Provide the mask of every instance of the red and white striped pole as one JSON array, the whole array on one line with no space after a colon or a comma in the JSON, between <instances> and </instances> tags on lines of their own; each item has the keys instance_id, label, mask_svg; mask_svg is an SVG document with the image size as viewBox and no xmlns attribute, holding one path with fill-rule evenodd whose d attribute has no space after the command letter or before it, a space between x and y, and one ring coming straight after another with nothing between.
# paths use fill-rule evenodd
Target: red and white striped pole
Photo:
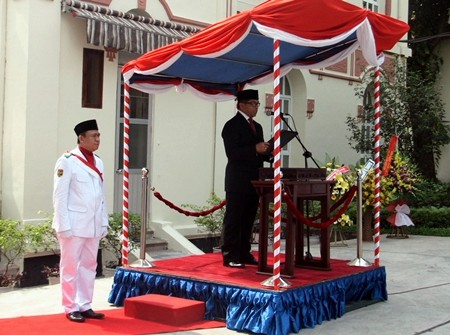
<instances>
[{"instance_id":1,"label":"red and white striped pole","mask_svg":"<svg viewBox=\"0 0 450 335\"><path fill-rule=\"evenodd\" d=\"M274 206L274 256L273 277L274 289L278 290L280 286L280 259L281 239L280 241L281 233L281 159L280 155L281 151L280 144L280 131L281 127L280 108L280 45L279 40L274 40L274 122L273 126L274 132Z\"/></svg>"},{"instance_id":2,"label":"red and white striped pole","mask_svg":"<svg viewBox=\"0 0 450 335\"><path fill-rule=\"evenodd\" d=\"M375 111L374 116L375 138L374 156L375 166L375 200L374 211L375 209L374 218L374 239L375 249L374 251L375 265L378 266L380 265L380 224L381 202L381 197L380 193L381 189L381 181L380 158L380 143L381 139L380 130L380 119L381 115L380 100L380 68L378 65L375 72L375 80L374 84L375 88L374 93Z\"/></svg>"},{"instance_id":3,"label":"red and white striped pole","mask_svg":"<svg viewBox=\"0 0 450 335\"><path fill-rule=\"evenodd\" d=\"M129 240L129 214L128 210L129 206L128 200L129 196L128 190L129 182L129 137L130 115L130 104L129 85L126 83L124 83L124 112L123 135L123 222L122 253L122 266L128 266Z\"/></svg>"}]
</instances>

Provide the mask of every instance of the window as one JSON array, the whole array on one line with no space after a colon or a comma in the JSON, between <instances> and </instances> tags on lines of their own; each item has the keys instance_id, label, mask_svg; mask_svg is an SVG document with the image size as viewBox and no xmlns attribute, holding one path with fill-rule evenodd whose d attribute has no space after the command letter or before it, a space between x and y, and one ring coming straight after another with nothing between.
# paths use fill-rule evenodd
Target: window
<instances>
[{"instance_id":1,"label":"window","mask_svg":"<svg viewBox=\"0 0 450 335\"><path fill-rule=\"evenodd\" d=\"M143 167L147 166L147 154L149 118L150 97L149 94L130 88L130 127L129 134L130 138L129 159L129 169L140 169ZM119 159L118 164L120 168L123 168L123 124L124 120L123 91L123 82L121 88L120 114L119 147Z\"/></svg>"},{"instance_id":2,"label":"window","mask_svg":"<svg viewBox=\"0 0 450 335\"><path fill-rule=\"evenodd\" d=\"M373 123L374 113L373 115L374 102L374 98L373 94L374 90L374 84L370 83L366 88L363 98L363 106L361 115L359 117L361 121L362 148L361 153L361 159L363 162L372 157L373 153L373 135L374 137Z\"/></svg>"},{"instance_id":3,"label":"window","mask_svg":"<svg viewBox=\"0 0 450 335\"><path fill-rule=\"evenodd\" d=\"M286 77L282 77L280 81L280 112L283 114L290 114L291 108L291 90L289 81ZM281 149L281 167L289 167L290 155L290 143L289 143ZM291 130L288 126L291 122L291 117L285 117L281 124L281 130ZM273 126L273 119L272 124ZM273 128L272 131L273 134Z\"/></svg>"},{"instance_id":4,"label":"window","mask_svg":"<svg viewBox=\"0 0 450 335\"><path fill-rule=\"evenodd\" d=\"M84 49L83 50L83 68L82 91L82 107L89 108L102 108L102 104L104 60L104 50Z\"/></svg>"},{"instance_id":5,"label":"window","mask_svg":"<svg viewBox=\"0 0 450 335\"><path fill-rule=\"evenodd\" d=\"M364 0L363 3L363 8L370 10L374 12L379 12L379 7L378 0Z\"/></svg>"}]
</instances>

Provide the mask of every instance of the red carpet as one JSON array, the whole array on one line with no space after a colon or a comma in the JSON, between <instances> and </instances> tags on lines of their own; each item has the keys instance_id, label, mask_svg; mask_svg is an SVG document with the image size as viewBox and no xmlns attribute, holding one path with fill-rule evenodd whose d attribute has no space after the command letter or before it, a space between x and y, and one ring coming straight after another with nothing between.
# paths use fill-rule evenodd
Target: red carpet
<instances>
[{"instance_id":1,"label":"red carpet","mask_svg":"<svg viewBox=\"0 0 450 335\"><path fill-rule=\"evenodd\" d=\"M0 334L29 335L62 335L139 335L181 331L211 328L225 327L225 323L217 321L202 321L180 326L175 326L131 318L125 316L123 308L102 311L106 316L104 320L94 320L90 319L83 323L69 322L63 314L59 314L35 316L29 316L14 318L0 319Z\"/></svg>"},{"instance_id":2,"label":"red carpet","mask_svg":"<svg viewBox=\"0 0 450 335\"><path fill-rule=\"evenodd\" d=\"M257 273L257 266L248 265L245 269L233 269L222 266L222 257L220 253L209 253L202 255L195 255L171 259L155 261L155 267L148 269L138 269L138 271L145 272L166 274L174 276L201 280L240 286L251 288L268 289L274 289L271 287L261 286L261 282L270 277L272 274L263 275ZM330 262L331 271L326 271L315 269L295 268L294 274L296 278L289 278L288 280L292 285L290 289L296 288L342 277L372 269L374 267L357 267L348 265L349 260L343 260L331 259ZM271 261L269 258L269 265Z\"/></svg>"}]
</instances>

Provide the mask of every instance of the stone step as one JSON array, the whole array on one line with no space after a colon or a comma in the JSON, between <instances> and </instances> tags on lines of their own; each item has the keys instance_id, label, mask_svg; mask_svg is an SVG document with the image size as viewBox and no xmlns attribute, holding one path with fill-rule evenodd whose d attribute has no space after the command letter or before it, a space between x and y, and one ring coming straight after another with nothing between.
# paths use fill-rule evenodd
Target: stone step
<instances>
[{"instance_id":1,"label":"stone step","mask_svg":"<svg viewBox=\"0 0 450 335\"><path fill-rule=\"evenodd\" d=\"M147 252L151 251L155 251L157 250L159 251L168 249L168 245L167 241L164 240L156 237L150 237L152 238L147 238L146 250Z\"/></svg>"},{"instance_id":2,"label":"stone step","mask_svg":"<svg viewBox=\"0 0 450 335\"><path fill-rule=\"evenodd\" d=\"M147 251L147 255L151 257L152 259L156 260L160 260L167 259L184 257L189 255L188 253L181 251L177 251L169 249L165 250L151 250Z\"/></svg>"}]
</instances>

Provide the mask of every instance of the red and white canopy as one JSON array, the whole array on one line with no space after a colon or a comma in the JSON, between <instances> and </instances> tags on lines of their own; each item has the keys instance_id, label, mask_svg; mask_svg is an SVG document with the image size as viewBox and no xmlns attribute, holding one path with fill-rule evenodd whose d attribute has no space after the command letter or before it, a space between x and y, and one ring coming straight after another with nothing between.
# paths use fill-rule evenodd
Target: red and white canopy
<instances>
[{"instance_id":1,"label":"red and white canopy","mask_svg":"<svg viewBox=\"0 0 450 335\"><path fill-rule=\"evenodd\" d=\"M273 40L280 40L280 60L281 76L293 68L318 68L331 65L347 57L359 47L369 65L375 66L382 61L383 51L391 49L410 28L405 22L358 7L341 0L269 0L251 9L240 13L218 22L183 40L149 52L125 65L122 71L125 80L131 87L150 93L156 93L165 91L175 86L182 91L188 90L205 99L218 101L232 99L234 94L248 84L257 84L273 80Z\"/></svg>"}]
</instances>

